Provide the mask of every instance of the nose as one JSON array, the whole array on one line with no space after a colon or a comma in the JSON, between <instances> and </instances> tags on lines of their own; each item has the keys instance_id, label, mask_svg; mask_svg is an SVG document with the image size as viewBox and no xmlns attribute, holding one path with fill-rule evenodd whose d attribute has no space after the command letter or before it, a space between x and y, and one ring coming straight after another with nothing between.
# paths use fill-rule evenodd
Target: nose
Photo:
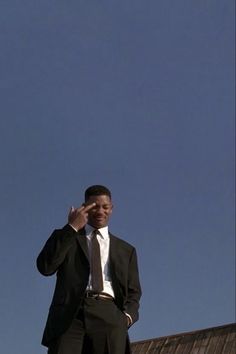
<instances>
[{"instance_id":1,"label":"nose","mask_svg":"<svg viewBox=\"0 0 236 354\"><path fill-rule=\"evenodd\" d=\"M103 208L101 206L97 206L96 210L96 214L102 214L103 212Z\"/></svg>"}]
</instances>

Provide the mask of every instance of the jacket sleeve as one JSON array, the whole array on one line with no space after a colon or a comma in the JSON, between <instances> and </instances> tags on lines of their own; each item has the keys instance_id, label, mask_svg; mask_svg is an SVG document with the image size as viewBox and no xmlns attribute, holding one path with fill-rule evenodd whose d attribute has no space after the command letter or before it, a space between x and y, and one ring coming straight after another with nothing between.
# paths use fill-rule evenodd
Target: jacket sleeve
<instances>
[{"instance_id":1,"label":"jacket sleeve","mask_svg":"<svg viewBox=\"0 0 236 354\"><path fill-rule=\"evenodd\" d=\"M139 314L138 316L139 303L142 292L141 293L141 288L139 278L139 276L137 258L136 250L134 248L133 251L131 255L129 263L128 278L128 294L127 299L125 305L125 311L130 315L132 319L132 323L136 322L138 320Z\"/></svg>"},{"instance_id":2,"label":"jacket sleeve","mask_svg":"<svg viewBox=\"0 0 236 354\"><path fill-rule=\"evenodd\" d=\"M54 274L58 269L64 260L68 251L74 243L76 232L71 226L67 224L61 229L55 230L47 241L42 250L37 258L37 267L39 271L42 275L48 276Z\"/></svg>"}]
</instances>

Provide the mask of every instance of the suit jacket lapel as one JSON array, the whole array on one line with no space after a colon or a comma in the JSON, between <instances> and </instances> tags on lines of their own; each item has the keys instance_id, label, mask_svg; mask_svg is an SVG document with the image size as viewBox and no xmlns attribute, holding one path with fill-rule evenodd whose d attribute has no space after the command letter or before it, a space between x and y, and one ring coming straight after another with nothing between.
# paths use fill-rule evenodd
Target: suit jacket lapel
<instances>
[{"instance_id":1,"label":"suit jacket lapel","mask_svg":"<svg viewBox=\"0 0 236 354\"><path fill-rule=\"evenodd\" d=\"M119 260L119 256L117 244L117 239L110 233L109 232L110 238L110 249L109 258L110 266L111 276L113 280L118 278L119 276L120 271Z\"/></svg>"},{"instance_id":2,"label":"suit jacket lapel","mask_svg":"<svg viewBox=\"0 0 236 354\"><path fill-rule=\"evenodd\" d=\"M110 258L109 260L113 266L113 263L114 265L116 253L115 240L113 237L113 236L109 231L110 241L110 252L109 250L110 254L109 253Z\"/></svg>"},{"instance_id":3,"label":"suit jacket lapel","mask_svg":"<svg viewBox=\"0 0 236 354\"><path fill-rule=\"evenodd\" d=\"M110 233L109 232L110 238L110 255L109 253L110 259L109 258L110 266L110 272L112 283L113 288L115 295L116 301L119 307L122 308L123 304L123 299L119 283L119 281L122 285L122 277L120 274L119 259L117 255L117 239Z\"/></svg>"},{"instance_id":4,"label":"suit jacket lapel","mask_svg":"<svg viewBox=\"0 0 236 354\"><path fill-rule=\"evenodd\" d=\"M88 249L87 240L86 236L85 229L80 230L77 236L77 240L84 253L88 260L89 260L89 256Z\"/></svg>"}]
</instances>

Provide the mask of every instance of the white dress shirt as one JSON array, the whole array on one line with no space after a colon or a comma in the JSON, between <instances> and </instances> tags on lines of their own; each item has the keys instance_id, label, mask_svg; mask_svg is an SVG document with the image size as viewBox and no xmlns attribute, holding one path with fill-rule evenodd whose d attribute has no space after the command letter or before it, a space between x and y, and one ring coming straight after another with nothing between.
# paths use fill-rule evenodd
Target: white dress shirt
<instances>
[{"instance_id":1,"label":"white dress shirt","mask_svg":"<svg viewBox=\"0 0 236 354\"><path fill-rule=\"evenodd\" d=\"M99 242L101 258L101 264L103 280L103 293L106 293L114 297L114 292L112 287L110 274L109 271L109 255L110 243L110 239L108 231L108 226L98 229L99 233L97 235L98 242ZM91 240L94 229L93 227L87 224L85 228L88 247L89 255L90 258L91 256ZM92 291L91 277L90 273L87 289Z\"/></svg>"}]
</instances>

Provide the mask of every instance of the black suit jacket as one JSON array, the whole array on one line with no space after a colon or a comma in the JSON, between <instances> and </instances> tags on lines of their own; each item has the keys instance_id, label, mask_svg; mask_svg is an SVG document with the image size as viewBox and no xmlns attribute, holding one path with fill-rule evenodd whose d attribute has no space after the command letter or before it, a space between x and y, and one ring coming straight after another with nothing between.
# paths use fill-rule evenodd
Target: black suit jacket
<instances>
[{"instance_id":1,"label":"black suit jacket","mask_svg":"<svg viewBox=\"0 0 236 354\"><path fill-rule=\"evenodd\" d=\"M56 285L45 328L42 341L43 345L47 346L67 330L76 314L85 293L90 273L87 242L84 229L76 233L71 226L67 225L64 228L55 230L47 241L44 247L37 258L37 267L40 273L46 276L56 273L57 277ZM113 289L115 294L115 302L120 309L131 315L133 323L138 320L138 312L141 290L139 280L136 251L133 246L111 234L110 235L110 252L109 256L110 264L110 271Z\"/></svg>"}]
</instances>

